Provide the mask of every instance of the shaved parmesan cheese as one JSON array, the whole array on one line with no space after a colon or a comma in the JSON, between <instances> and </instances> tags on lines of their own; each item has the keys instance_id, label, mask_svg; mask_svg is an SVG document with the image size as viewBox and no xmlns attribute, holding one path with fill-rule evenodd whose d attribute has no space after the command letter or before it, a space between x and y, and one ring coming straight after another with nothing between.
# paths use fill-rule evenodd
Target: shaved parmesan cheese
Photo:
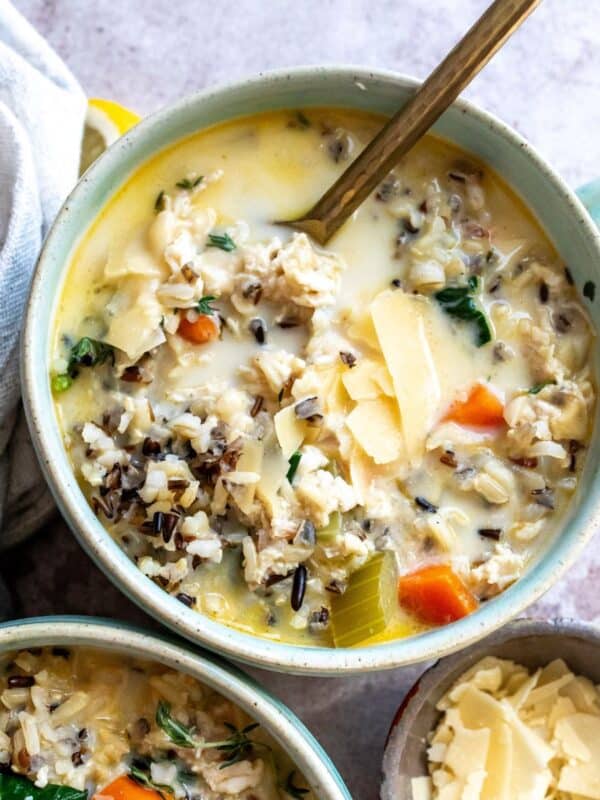
<instances>
[{"instance_id":1,"label":"shaved parmesan cheese","mask_svg":"<svg viewBox=\"0 0 600 800\"><path fill-rule=\"evenodd\" d=\"M294 405L290 405L278 412L274 417L274 424L277 438L284 456L287 460L300 447L306 435L308 427L307 423L296 416Z\"/></svg>"},{"instance_id":2,"label":"shaved parmesan cheese","mask_svg":"<svg viewBox=\"0 0 600 800\"><path fill-rule=\"evenodd\" d=\"M256 488L256 493L258 497L264 504L271 517L275 516L277 501L277 496L280 488L284 483L289 466L288 461L280 450L273 449L267 452L264 457L262 464L262 469L261 478Z\"/></svg>"},{"instance_id":3,"label":"shaved parmesan cheese","mask_svg":"<svg viewBox=\"0 0 600 800\"><path fill-rule=\"evenodd\" d=\"M245 443L241 454L236 465L236 470L227 475L227 480L240 486L234 495L237 505L244 514L251 514L257 485L260 479L263 459L263 444L256 439L248 439ZM256 480L248 480L247 476L256 476ZM243 480L242 476L246 476Z\"/></svg>"},{"instance_id":4,"label":"shaved parmesan cheese","mask_svg":"<svg viewBox=\"0 0 600 800\"><path fill-rule=\"evenodd\" d=\"M402 452L403 444L399 418L394 403L386 398L360 401L347 418L346 423L357 442L376 464L384 464L396 460Z\"/></svg>"},{"instance_id":5,"label":"shaved parmesan cheese","mask_svg":"<svg viewBox=\"0 0 600 800\"><path fill-rule=\"evenodd\" d=\"M469 773L465 783L461 797L461 800L480 800L481 796L481 792L486 776L485 770L480 770Z\"/></svg>"},{"instance_id":6,"label":"shaved parmesan cheese","mask_svg":"<svg viewBox=\"0 0 600 800\"><path fill-rule=\"evenodd\" d=\"M376 361L368 359L363 359L358 362L356 366L346 371L342 377L342 381L346 390L351 398L356 401L372 399L376 399L382 392L380 384L377 381L375 376L379 367Z\"/></svg>"},{"instance_id":7,"label":"shaved parmesan cheese","mask_svg":"<svg viewBox=\"0 0 600 800\"><path fill-rule=\"evenodd\" d=\"M558 721L556 732L556 736L571 759L561 770L558 787L561 791L570 792L595 800L600 800L600 716L582 713L578 713Z\"/></svg>"},{"instance_id":8,"label":"shaved parmesan cheese","mask_svg":"<svg viewBox=\"0 0 600 800\"><path fill-rule=\"evenodd\" d=\"M571 699L577 710L591 713L600 714L600 693L594 684L588 678L581 676L577 676L574 680L567 685L562 691L563 695Z\"/></svg>"},{"instance_id":9,"label":"shaved parmesan cheese","mask_svg":"<svg viewBox=\"0 0 600 800\"><path fill-rule=\"evenodd\" d=\"M361 447L355 446L352 451L350 458L350 474L352 486L354 487L358 499L361 504L365 504L365 498L374 478L374 465L372 461Z\"/></svg>"},{"instance_id":10,"label":"shaved parmesan cheese","mask_svg":"<svg viewBox=\"0 0 600 800\"><path fill-rule=\"evenodd\" d=\"M331 379L326 389L322 389L318 394L323 397L324 407L328 413L339 414L346 414L350 403L348 393L345 387L340 373L336 370L335 375Z\"/></svg>"},{"instance_id":11,"label":"shaved parmesan cheese","mask_svg":"<svg viewBox=\"0 0 600 800\"><path fill-rule=\"evenodd\" d=\"M398 291L384 292L377 296L371 305L372 318L382 352L392 380L400 414L406 454L412 465L420 463L425 447L425 439L433 423L440 401L440 387L429 343L427 338L428 318L431 313L429 301Z\"/></svg>"},{"instance_id":12,"label":"shaved parmesan cheese","mask_svg":"<svg viewBox=\"0 0 600 800\"><path fill-rule=\"evenodd\" d=\"M462 800L463 785L458 781L453 781L440 788L438 792L434 796L439 800Z\"/></svg>"},{"instance_id":13,"label":"shaved parmesan cheese","mask_svg":"<svg viewBox=\"0 0 600 800\"><path fill-rule=\"evenodd\" d=\"M513 741L512 732L508 724L501 723L491 731L493 745L490 751L486 767L487 775L481 796L483 800L513 800L511 779L513 768Z\"/></svg>"},{"instance_id":14,"label":"shaved parmesan cheese","mask_svg":"<svg viewBox=\"0 0 600 800\"><path fill-rule=\"evenodd\" d=\"M373 378L380 388L382 393L389 397L395 397L395 392L391 376L387 368L384 364L380 364L374 373Z\"/></svg>"},{"instance_id":15,"label":"shaved parmesan cheese","mask_svg":"<svg viewBox=\"0 0 600 800\"><path fill-rule=\"evenodd\" d=\"M455 735L446 752L445 764L450 768L455 775L466 780L473 771L485 770L486 763L490 742L490 729L470 729L460 726L455 731Z\"/></svg>"},{"instance_id":16,"label":"shaved parmesan cheese","mask_svg":"<svg viewBox=\"0 0 600 800\"><path fill-rule=\"evenodd\" d=\"M140 278L129 278L121 281L119 290L109 304L107 308L111 316L108 332L104 338L105 342L125 352L132 362L136 361L146 352L163 343L166 339L161 323L165 311L155 297L156 281L146 281Z\"/></svg>"},{"instance_id":17,"label":"shaved parmesan cheese","mask_svg":"<svg viewBox=\"0 0 600 800\"><path fill-rule=\"evenodd\" d=\"M124 246L122 241L113 242L110 247L107 261L104 271L104 275L108 282L112 282L131 275L153 278L160 278L163 271L158 261L153 257L145 243L144 232L140 232Z\"/></svg>"},{"instance_id":18,"label":"shaved parmesan cheese","mask_svg":"<svg viewBox=\"0 0 600 800\"><path fill-rule=\"evenodd\" d=\"M560 742L564 751L567 756L586 762L591 761L594 749L594 741L600 742L600 717L583 713L576 713L561 719L557 722L554 734L556 739Z\"/></svg>"},{"instance_id":19,"label":"shaved parmesan cheese","mask_svg":"<svg viewBox=\"0 0 600 800\"><path fill-rule=\"evenodd\" d=\"M540 673L540 669L529 678L523 682L507 700L515 709L518 709L526 703L532 691L539 679Z\"/></svg>"},{"instance_id":20,"label":"shaved parmesan cheese","mask_svg":"<svg viewBox=\"0 0 600 800\"><path fill-rule=\"evenodd\" d=\"M348 333L351 338L360 343L365 344L374 349L379 351L379 343L375 328L370 314L366 313L356 319L348 328Z\"/></svg>"},{"instance_id":21,"label":"shaved parmesan cheese","mask_svg":"<svg viewBox=\"0 0 600 800\"><path fill-rule=\"evenodd\" d=\"M568 765L563 768L558 784L558 790L565 792L570 792L580 800L600 800L600 776L598 773L598 765L594 764L581 766L577 765Z\"/></svg>"},{"instance_id":22,"label":"shaved parmesan cheese","mask_svg":"<svg viewBox=\"0 0 600 800\"><path fill-rule=\"evenodd\" d=\"M577 710L571 699L567 697L559 697L554 703L548 717L548 726L551 730L556 728L558 721L564 717L574 714Z\"/></svg>"},{"instance_id":23,"label":"shaved parmesan cheese","mask_svg":"<svg viewBox=\"0 0 600 800\"><path fill-rule=\"evenodd\" d=\"M488 657L462 675L436 706L444 713L441 722L429 738L431 745L427 752L432 777L431 800L456 797L462 800L540 800L569 793L569 797L600 799L600 691L589 679L575 676L563 661L557 660L531 674L523 667L511 661ZM592 713L577 710L573 695L592 709Z\"/></svg>"},{"instance_id":24,"label":"shaved parmesan cheese","mask_svg":"<svg viewBox=\"0 0 600 800\"><path fill-rule=\"evenodd\" d=\"M413 800L431 800L432 796L432 784L431 779L427 776L420 776L422 777L413 778L411 782L412 794Z\"/></svg>"},{"instance_id":25,"label":"shaved parmesan cheese","mask_svg":"<svg viewBox=\"0 0 600 800\"><path fill-rule=\"evenodd\" d=\"M568 673L559 678L536 688L530 693L527 701L530 706L552 697L553 699L558 694L559 690L566 686L572 681L574 677L572 673Z\"/></svg>"}]
</instances>

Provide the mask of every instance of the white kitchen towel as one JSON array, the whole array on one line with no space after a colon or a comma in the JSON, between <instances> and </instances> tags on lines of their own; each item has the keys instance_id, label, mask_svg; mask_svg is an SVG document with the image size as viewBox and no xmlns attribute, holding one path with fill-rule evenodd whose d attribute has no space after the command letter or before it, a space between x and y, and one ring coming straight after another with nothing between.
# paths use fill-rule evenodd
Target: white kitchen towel
<instances>
[{"instance_id":1,"label":"white kitchen towel","mask_svg":"<svg viewBox=\"0 0 600 800\"><path fill-rule=\"evenodd\" d=\"M80 148L86 105L85 95L64 64L43 39L7 0L0 0L0 551L22 540L44 522L52 512L53 504L40 472L25 425L20 400L19 373L19 335L32 275L43 238L65 198L77 179Z\"/></svg>"}]
</instances>

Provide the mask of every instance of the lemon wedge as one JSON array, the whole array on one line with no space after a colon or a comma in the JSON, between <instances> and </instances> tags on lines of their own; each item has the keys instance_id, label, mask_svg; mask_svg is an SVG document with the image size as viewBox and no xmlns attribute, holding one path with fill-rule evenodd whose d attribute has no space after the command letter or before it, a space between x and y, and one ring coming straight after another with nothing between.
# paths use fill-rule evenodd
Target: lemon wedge
<instances>
[{"instance_id":1,"label":"lemon wedge","mask_svg":"<svg viewBox=\"0 0 600 800\"><path fill-rule=\"evenodd\" d=\"M84 173L87 169L108 147L128 130L140 121L140 116L113 101L99 98L91 98L88 103L82 147L80 165L80 174Z\"/></svg>"}]
</instances>

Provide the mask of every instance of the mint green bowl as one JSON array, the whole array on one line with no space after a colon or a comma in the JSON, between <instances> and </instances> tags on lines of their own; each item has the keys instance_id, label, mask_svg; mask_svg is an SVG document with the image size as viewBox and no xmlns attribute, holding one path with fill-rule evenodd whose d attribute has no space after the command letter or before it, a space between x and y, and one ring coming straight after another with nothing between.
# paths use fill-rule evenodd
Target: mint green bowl
<instances>
[{"instance_id":1,"label":"mint green bowl","mask_svg":"<svg viewBox=\"0 0 600 800\"><path fill-rule=\"evenodd\" d=\"M155 618L192 641L246 663L284 672L337 675L397 667L443 655L467 646L517 616L556 581L589 540L600 518L600 479L597 474L598 452L598 424L577 495L565 524L528 571L515 585L462 621L407 639L375 646L344 649L304 647L277 643L231 629L186 607L146 578L109 536L88 505L74 477L61 440L48 380L49 346L54 315L70 253L99 211L134 170L163 148L201 128L238 116L277 108L333 105L389 114L397 110L418 84L413 79L386 72L372 72L354 68L322 67L272 73L245 82L206 91L146 119L120 139L86 173L64 205L46 241L33 282L23 340L23 385L25 404L32 437L47 478L60 509L86 551L125 594ZM600 285L600 236L583 205L569 188L522 138L498 120L462 101L454 104L433 129L489 163L512 185L537 216L580 286L590 278ZM595 186L585 190L600 214L599 194ZM600 307L594 303L588 308L600 330Z\"/></svg>"},{"instance_id":2,"label":"mint green bowl","mask_svg":"<svg viewBox=\"0 0 600 800\"><path fill-rule=\"evenodd\" d=\"M158 635L119 621L88 617L56 616L35 618L0 624L0 657L15 650L45 646L82 646L108 650L124 655L156 661L170 668L187 673L231 700L262 725L287 753L308 782L318 800L353 800L335 767L318 742L300 721L286 706L240 670L211 655L199 653L170 637Z\"/></svg>"}]
</instances>

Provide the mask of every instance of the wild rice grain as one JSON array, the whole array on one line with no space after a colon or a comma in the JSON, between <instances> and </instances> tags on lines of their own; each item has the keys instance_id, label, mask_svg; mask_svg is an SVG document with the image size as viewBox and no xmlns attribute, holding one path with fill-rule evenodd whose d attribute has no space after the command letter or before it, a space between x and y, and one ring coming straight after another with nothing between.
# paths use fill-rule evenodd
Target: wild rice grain
<instances>
[{"instance_id":1,"label":"wild rice grain","mask_svg":"<svg viewBox=\"0 0 600 800\"><path fill-rule=\"evenodd\" d=\"M191 608L195 605L195 598L183 592L176 595L176 599L185 605Z\"/></svg>"},{"instance_id":2,"label":"wild rice grain","mask_svg":"<svg viewBox=\"0 0 600 800\"><path fill-rule=\"evenodd\" d=\"M499 541L501 534L501 529L497 528L478 528L478 533L482 538L486 538L495 541Z\"/></svg>"},{"instance_id":3,"label":"wild rice grain","mask_svg":"<svg viewBox=\"0 0 600 800\"><path fill-rule=\"evenodd\" d=\"M297 612L302 606L306 590L307 572L305 565L299 565L294 573L291 597L291 606L293 610Z\"/></svg>"},{"instance_id":4,"label":"wild rice grain","mask_svg":"<svg viewBox=\"0 0 600 800\"><path fill-rule=\"evenodd\" d=\"M7 680L7 684L8 688L27 688L31 687L35 684L35 680L33 676L23 675L24 676L17 675L13 676L9 676Z\"/></svg>"},{"instance_id":5,"label":"wild rice grain","mask_svg":"<svg viewBox=\"0 0 600 800\"><path fill-rule=\"evenodd\" d=\"M158 455L161 451L161 446L159 442L151 439L150 437L145 437L142 447L142 453L147 456Z\"/></svg>"},{"instance_id":6,"label":"wild rice grain","mask_svg":"<svg viewBox=\"0 0 600 800\"><path fill-rule=\"evenodd\" d=\"M250 417L255 418L261 410L263 406L264 400L262 396L259 395L255 397L254 402L250 411Z\"/></svg>"},{"instance_id":7,"label":"wild rice grain","mask_svg":"<svg viewBox=\"0 0 600 800\"><path fill-rule=\"evenodd\" d=\"M416 505L420 507L423 510L429 513L435 513L438 511L438 507L424 498L420 496L416 496L415 501Z\"/></svg>"},{"instance_id":8,"label":"wild rice grain","mask_svg":"<svg viewBox=\"0 0 600 800\"><path fill-rule=\"evenodd\" d=\"M265 344L267 336L267 330L266 323L262 319L257 317L251 320L249 324L249 329L254 336L258 344L261 345Z\"/></svg>"},{"instance_id":9,"label":"wild rice grain","mask_svg":"<svg viewBox=\"0 0 600 800\"><path fill-rule=\"evenodd\" d=\"M344 364L350 368L354 367L356 363L356 357L353 353L345 351L340 351L339 355L342 362Z\"/></svg>"}]
</instances>

